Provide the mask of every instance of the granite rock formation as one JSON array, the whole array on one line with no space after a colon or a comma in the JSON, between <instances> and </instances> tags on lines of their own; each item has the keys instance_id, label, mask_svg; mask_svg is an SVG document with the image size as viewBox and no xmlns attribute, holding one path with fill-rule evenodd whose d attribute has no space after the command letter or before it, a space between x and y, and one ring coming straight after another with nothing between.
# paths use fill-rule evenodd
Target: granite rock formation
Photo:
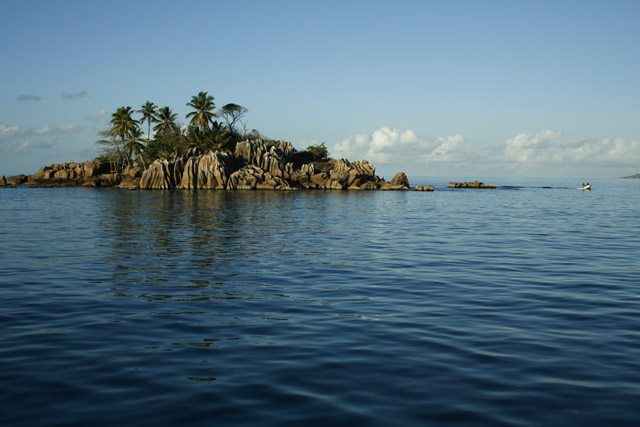
<instances>
[{"instance_id":1,"label":"granite rock formation","mask_svg":"<svg viewBox=\"0 0 640 427\"><path fill-rule=\"evenodd\" d=\"M7 187L8 186L14 186L23 184L27 182L29 178L27 175L22 174L9 177L5 177Z\"/></svg>"},{"instance_id":2,"label":"granite rock formation","mask_svg":"<svg viewBox=\"0 0 640 427\"><path fill-rule=\"evenodd\" d=\"M448 188L463 188L484 189L495 189L496 187L495 185L487 184L483 183L479 181L475 181L473 182L449 182L448 186L450 187Z\"/></svg>"},{"instance_id":3,"label":"granite rock formation","mask_svg":"<svg viewBox=\"0 0 640 427\"><path fill-rule=\"evenodd\" d=\"M376 175L374 166L365 160L351 162L346 159L333 159L328 161L299 164L300 159L291 143L283 141L263 141L259 139L238 142L233 153L210 151L205 153L198 149L191 149L184 154L156 160L145 170L131 164L120 173L111 172L109 164L96 161L58 164L43 167L31 177L24 176L0 179L0 184L14 185L24 183L41 186L116 186L129 189L198 189L253 190L257 189L280 190L310 189L409 190L409 181L404 173L397 174L390 183Z\"/></svg>"},{"instance_id":4,"label":"granite rock formation","mask_svg":"<svg viewBox=\"0 0 640 427\"><path fill-rule=\"evenodd\" d=\"M77 163L73 162L69 163L55 164L43 167L25 181L26 185L39 186L92 186L96 187L103 186L113 186L119 184L123 177L122 175L111 172L109 164L96 161L88 161Z\"/></svg>"},{"instance_id":5,"label":"granite rock formation","mask_svg":"<svg viewBox=\"0 0 640 427\"><path fill-rule=\"evenodd\" d=\"M410 188L405 174L398 174L396 182L388 183L375 175L375 168L365 160L350 162L346 159L332 160L320 170L314 163L302 164L299 169L294 169L293 157L295 150L290 142L281 141L267 142L260 140L238 142L233 154L216 152L201 153L195 149L184 155L155 160L142 175L140 182L140 189L164 189L179 188L240 190L245 189L289 190L296 189L385 189L402 190Z\"/></svg>"}]
</instances>

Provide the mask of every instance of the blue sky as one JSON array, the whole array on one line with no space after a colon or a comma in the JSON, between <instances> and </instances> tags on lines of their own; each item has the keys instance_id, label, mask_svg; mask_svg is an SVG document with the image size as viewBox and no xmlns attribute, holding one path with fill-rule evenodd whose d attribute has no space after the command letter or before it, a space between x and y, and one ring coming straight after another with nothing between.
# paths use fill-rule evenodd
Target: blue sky
<instances>
[{"instance_id":1,"label":"blue sky","mask_svg":"<svg viewBox=\"0 0 640 427\"><path fill-rule=\"evenodd\" d=\"M3 59L0 69L0 174L34 173L41 165L91 159L97 155L97 132L106 128L111 114L120 106L140 107L146 100L175 109L184 124L189 98L203 90L214 96L217 107L232 102L248 107L248 126L272 138L289 140L300 150L313 143L326 142L333 157L368 158L385 177L401 170L412 176L437 176L468 179L488 176L613 178L640 171L640 1L325 1L36 1L4 2L0 19L0 47Z\"/></svg>"}]
</instances>

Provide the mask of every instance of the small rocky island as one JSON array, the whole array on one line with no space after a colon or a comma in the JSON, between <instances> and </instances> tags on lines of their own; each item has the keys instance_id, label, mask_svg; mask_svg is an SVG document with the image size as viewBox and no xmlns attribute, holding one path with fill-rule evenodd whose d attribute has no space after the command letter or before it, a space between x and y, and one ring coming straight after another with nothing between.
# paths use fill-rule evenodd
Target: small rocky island
<instances>
[{"instance_id":1,"label":"small rocky island","mask_svg":"<svg viewBox=\"0 0 640 427\"><path fill-rule=\"evenodd\" d=\"M248 133L244 115L248 110L240 105L232 103L226 104L216 112L214 98L202 90L185 105L192 110L186 116L190 123L184 127L179 124L177 115L167 106L160 108L148 100L138 111L129 106L119 107L112 115L109 128L98 133L102 138L95 143L103 147L100 156L95 160L77 163L66 163L44 166L31 176L19 175L6 178L0 174L0 186L64 187L69 186L104 187L150 190L185 189L250 190L300 190L304 189L347 190L410 190L410 184L405 172L397 173L389 183L376 175L374 166L366 160L331 159L324 143L307 147L304 151L297 151L290 142L264 139L256 129ZM449 183L450 188L495 188L495 186L477 182ZM434 191L434 186L417 186L414 191ZM146 141L142 128L147 127ZM141 114L136 120L133 114Z\"/></svg>"},{"instance_id":2,"label":"small rocky island","mask_svg":"<svg viewBox=\"0 0 640 427\"><path fill-rule=\"evenodd\" d=\"M32 176L21 175L9 178L0 177L0 185L25 185L50 187L65 186L114 187L130 189L210 189L233 190L294 190L298 189L363 190L408 190L410 186L406 173L397 173L389 183L375 174L375 167L365 160L351 162L346 159L332 159L322 162L303 163L296 167L296 150L289 141L265 141L258 139L238 142L233 153L218 151L203 152L197 148L191 149L186 153L156 160L144 170L137 166L129 166L120 173L113 172L109 164L97 161L57 164L43 167ZM420 191L433 191L433 186L414 188Z\"/></svg>"},{"instance_id":3,"label":"small rocky island","mask_svg":"<svg viewBox=\"0 0 640 427\"><path fill-rule=\"evenodd\" d=\"M475 181L471 182L449 182L449 185L448 183L449 188L462 188L483 189L494 189L497 187L494 185L490 184L486 184L482 182L478 181Z\"/></svg>"}]
</instances>

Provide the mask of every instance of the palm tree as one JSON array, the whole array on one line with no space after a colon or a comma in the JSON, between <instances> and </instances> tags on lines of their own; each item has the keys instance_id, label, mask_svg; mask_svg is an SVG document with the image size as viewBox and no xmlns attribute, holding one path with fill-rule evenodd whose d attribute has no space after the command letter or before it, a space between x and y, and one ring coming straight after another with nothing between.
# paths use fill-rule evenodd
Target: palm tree
<instances>
[{"instance_id":1,"label":"palm tree","mask_svg":"<svg viewBox=\"0 0 640 427\"><path fill-rule=\"evenodd\" d=\"M157 106L149 101L147 101L137 112L142 114L142 118L140 119L140 123L142 123L146 120L148 125L147 142L147 146L150 140L151 126L151 122L157 122L156 116L157 110Z\"/></svg>"},{"instance_id":2,"label":"palm tree","mask_svg":"<svg viewBox=\"0 0 640 427\"><path fill-rule=\"evenodd\" d=\"M113 112L111 122L112 126L109 132L112 137L120 137L123 145L125 145L125 137L133 130L138 128L136 121L132 119L131 114L133 112L131 107L127 106L128 107L119 107L114 114ZM116 145L117 151L119 157L120 150ZM116 169L119 169L118 165Z\"/></svg>"},{"instance_id":3,"label":"palm tree","mask_svg":"<svg viewBox=\"0 0 640 427\"><path fill-rule=\"evenodd\" d=\"M142 164L144 170L146 167L143 156L143 152L146 147L139 141L143 134L141 130L137 126L129 131L128 135L128 139L124 146L124 150L126 154L129 164L133 163L132 162L132 154L135 154L137 160L139 160Z\"/></svg>"},{"instance_id":4,"label":"palm tree","mask_svg":"<svg viewBox=\"0 0 640 427\"><path fill-rule=\"evenodd\" d=\"M191 102L185 104L195 110L187 114L187 118L191 117L190 125L198 126L203 133L209 130L209 123L211 123L213 118L218 116L213 111L215 108L214 97L208 96L207 92L201 92L197 95L192 97Z\"/></svg>"},{"instance_id":5,"label":"palm tree","mask_svg":"<svg viewBox=\"0 0 640 427\"><path fill-rule=\"evenodd\" d=\"M232 151L233 147L230 146L232 142L232 134L229 129L217 121L212 122L211 137L213 146L218 150L227 151Z\"/></svg>"},{"instance_id":6,"label":"palm tree","mask_svg":"<svg viewBox=\"0 0 640 427\"><path fill-rule=\"evenodd\" d=\"M169 133L171 131L178 131L179 127L176 123L177 118L177 114L173 113L169 107L165 106L158 111L156 118L157 125L152 129L158 133L163 134Z\"/></svg>"},{"instance_id":7,"label":"palm tree","mask_svg":"<svg viewBox=\"0 0 640 427\"><path fill-rule=\"evenodd\" d=\"M112 127L110 131L113 136L119 136L124 144L125 138L129 131L137 127L137 122L131 118L132 108L128 106L129 107L121 107L117 109L115 113L112 114Z\"/></svg>"}]
</instances>

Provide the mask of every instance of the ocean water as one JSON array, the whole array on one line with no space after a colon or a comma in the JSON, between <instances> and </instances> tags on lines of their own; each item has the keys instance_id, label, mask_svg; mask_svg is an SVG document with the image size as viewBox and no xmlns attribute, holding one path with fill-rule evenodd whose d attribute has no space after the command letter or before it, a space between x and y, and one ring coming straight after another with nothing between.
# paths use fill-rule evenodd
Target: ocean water
<instances>
[{"instance_id":1,"label":"ocean water","mask_svg":"<svg viewBox=\"0 0 640 427\"><path fill-rule=\"evenodd\" d=\"M151 191L75 188L42 189L0 187L0 425L116 425L369 426L480 425L567 426L640 425L640 180L599 180L591 192L577 191L577 180L495 180L496 190L448 190L445 182L425 180L412 185L436 184L436 192L299 191L295 192Z\"/></svg>"}]
</instances>

